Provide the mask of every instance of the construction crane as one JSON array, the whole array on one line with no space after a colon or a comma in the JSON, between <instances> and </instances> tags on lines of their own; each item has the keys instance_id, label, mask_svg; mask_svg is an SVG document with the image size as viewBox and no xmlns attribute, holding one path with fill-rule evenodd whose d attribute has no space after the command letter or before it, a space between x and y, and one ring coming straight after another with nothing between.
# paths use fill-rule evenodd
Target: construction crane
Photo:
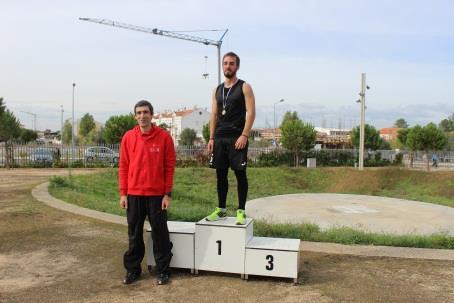
<instances>
[{"instance_id":1,"label":"construction crane","mask_svg":"<svg viewBox=\"0 0 454 303\"><path fill-rule=\"evenodd\" d=\"M36 133L36 122L37 114L29 112L24 111L20 111L23 113L28 114L32 116L33 116L34 120L33 121L33 129Z\"/></svg>"},{"instance_id":2,"label":"construction crane","mask_svg":"<svg viewBox=\"0 0 454 303\"><path fill-rule=\"evenodd\" d=\"M217 47L218 61L218 84L222 83L221 82L221 50L222 40L228 31L228 29L220 30L224 32L223 33L218 41L209 39L181 33L153 28L153 29L140 26L137 26L119 22L105 19L85 18L79 18L79 20L91 22L116 27L152 34L173 38L185 40L204 44L205 45L212 45Z\"/></svg>"}]
</instances>

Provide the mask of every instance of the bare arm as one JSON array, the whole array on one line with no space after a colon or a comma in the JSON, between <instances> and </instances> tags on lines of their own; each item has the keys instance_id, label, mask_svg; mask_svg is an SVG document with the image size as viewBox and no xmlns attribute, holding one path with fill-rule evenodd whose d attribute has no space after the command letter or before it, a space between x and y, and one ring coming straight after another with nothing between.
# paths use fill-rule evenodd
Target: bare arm
<instances>
[{"instance_id":1,"label":"bare arm","mask_svg":"<svg viewBox=\"0 0 454 303\"><path fill-rule=\"evenodd\" d=\"M245 97L246 109L246 119L244 128L242 134L238 139L235 144L235 149L241 149L245 148L255 119L255 98L251 87L248 83L244 83L242 89L243 89L243 93Z\"/></svg>"},{"instance_id":2,"label":"bare arm","mask_svg":"<svg viewBox=\"0 0 454 303\"><path fill-rule=\"evenodd\" d=\"M209 122L210 128L210 138L207 147L209 152L211 153L213 152L214 140L215 131L217 119L217 108L216 93L216 89L214 89L212 96L212 110L210 118L210 124Z\"/></svg>"}]
</instances>

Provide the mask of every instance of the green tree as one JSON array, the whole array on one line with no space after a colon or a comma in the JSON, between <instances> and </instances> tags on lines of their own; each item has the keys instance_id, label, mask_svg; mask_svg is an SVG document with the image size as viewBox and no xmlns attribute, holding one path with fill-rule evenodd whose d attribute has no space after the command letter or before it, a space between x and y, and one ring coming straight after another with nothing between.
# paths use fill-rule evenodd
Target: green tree
<instances>
[{"instance_id":1,"label":"green tree","mask_svg":"<svg viewBox=\"0 0 454 303\"><path fill-rule=\"evenodd\" d=\"M381 141L378 149L381 150L391 150L391 143L387 141L382 139Z\"/></svg>"},{"instance_id":2,"label":"green tree","mask_svg":"<svg viewBox=\"0 0 454 303\"><path fill-rule=\"evenodd\" d=\"M422 149L421 142L422 142L423 132L422 128L420 125L416 125L405 132L399 132L401 142L410 150L410 167L413 167L415 152Z\"/></svg>"},{"instance_id":3,"label":"green tree","mask_svg":"<svg viewBox=\"0 0 454 303\"><path fill-rule=\"evenodd\" d=\"M423 129L423 140L422 147L425 152L427 161L427 171L430 167L429 162L431 157L429 157L429 152L434 151L443 150L446 146L448 142L448 138L446 134L439 128L433 123L428 123Z\"/></svg>"},{"instance_id":4,"label":"green tree","mask_svg":"<svg viewBox=\"0 0 454 303\"><path fill-rule=\"evenodd\" d=\"M71 143L72 137L72 126L68 118L67 120L65 120L63 127L62 137L62 141L64 144L68 144Z\"/></svg>"},{"instance_id":5,"label":"green tree","mask_svg":"<svg viewBox=\"0 0 454 303\"><path fill-rule=\"evenodd\" d=\"M417 125L411 129L408 133L406 141L406 145L412 152L419 151L424 151L426 156L426 167L429 171L429 164L430 160L429 153L431 151L441 150L447 145L448 141L447 135L433 123L429 123L424 127Z\"/></svg>"},{"instance_id":6,"label":"green tree","mask_svg":"<svg viewBox=\"0 0 454 303\"><path fill-rule=\"evenodd\" d=\"M294 166L297 167L299 166L299 153L303 150L307 150L311 148L315 145L316 136L316 132L313 126L307 123L305 123L296 117L296 119L287 119L281 126L281 132L282 136L281 141L283 146L294 154Z\"/></svg>"},{"instance_id":7,"label":"green tree","mask_svg":"<svg viewBox=\"0 0 454 303\"><path fill-rule=\"evenodd\" d=\"M428 123L423 129L424 129L424 137L423 148L427 151L432 150L432 151L444 149L447 143L447 138L446 134L444 134L442 130L438 128L436 124L432 123Z\"/></svg>"},{"instance_id":8,"label":"green tree","mask_svg":"<svg viewBox=\"0 0 454 303\"><path fill-rule=\"evenodd\" d=\"M136 121L131 113L126 115L111 116L106 122L103 134L104 140L105 138L106 143L111 144L116 144L120 143L123 136L128 130L132 129L136 125Z\"/></svg>"},{"instance_id":9,"label":"green tree","mask_svg":"<svg viewBox=\"0 0 454 303\"><path fill-rule=\"evenodd\" d=\"M170 127L170 126L165 123L160 123L158 126L163 129L167 131L169 131Z\"/></svg>"},{"instance_id":10,"label":"green tree","mask_svg":"<svg viewBox=\"0 0 454 303\"><path fill-rule=\"evenodd\" d=\"M398 132L397 140L404 146L407 147L407 137L410 130L409 128L403 128L405 129L400 129Z\"/></svg>"},{"instance_id":11,"label":"green tree","mask_svg":"<svg viewBox=\"0 0 454 303\"><path fill-rule=\"evenodd\" d=\"M209 122L203 125L202 134L204 139L207 144L210 138L210 124Z\"/></svg>"},{"instance_id":12,"label":"green tree","mask_svg":"<svg viewBox=\"0 0 454 303\"><path fill-rule=\"evenodd\" d=\"M423 129L420 125L416 125L410 129L407 135L406 141L406 145L410 150L415 151L421 150L423 149L424 133Z\"/></svg>"},{"instance_id":13,"label":"green tree","mask_svg":"<svg viewBox=\"0 0 454 303\"><path fill-rule=\"evenodd\" d=\"M2 97L0 97L0 142L5 142L5 152L6 150L5 164L6 168L10 168L14 158L12 145L10 143L11 140L20 137L20 123L11 111L7 109Z\"/></svg>"},{"instance_id":14,"label":"green tree","mask_svg":"<svg viewBox=\"0 0 454 303\"><path fill-rule=\"evenodd\" d=\"M80 137L80 143L86 145L101 144L105 143L105 141L103 137L103 128L100 129L102 130L96 130L98 129L94 128L85 136L84 137Z\"/></svg>"},{"instance_id":15,"label":"green tree","mask_svg":"<svg viewBox=\"0 0 454 303\"><path fill-rule=\"evenodd\" d=\"M3 98L0 96L0 142L5 142L20 136L20 124L18 120L10 110L6 108L6 104L3 102Z\"/></svg>"},{"instance_id":16,"label":"green tree","mask_svg":"<svg viewBox=\"0 0 454 303\"><path fill-rule=\"evenodd\" d=\"M82 138L86 137L96 126L93 116L88 113L87 113L81 118L79 128L79 136Z\"/></svg>"},{"instance_id":17,"label":"green tree","mask_svg":"<svg viewBox=\"0 0 454 303\"><path fill-rule=\"evenodd\" d=\"M25 129L24 128L20 129L20 136L19 138L22 142L27 143L33 141L35 141L37 138L37 132L29 129Z\"/></svg>"},{"instance_id":18,"label":"green tree","mask_svg":"<svg viewBox=\"0 0 454 303\"><path fill-rule=\"evenodd\" d=\"M280 128L282 128L283 124L287 121L293 121L300 120L296 111L290 112L292 111L287 111L284 115L283 119L282 120Z\"/></svg>"},{"instance_id":19,"label":"green tree","mask_svg":"<svg viewBox=\"0 0 454 303\"><path fill-rule=\"evenodd\" d=\"M446 148L449 150L454 150L454 131L452 131L447 133L448 139L448 143Z\"/></svg>"},{"instance_id":20,"label":"green tree","mask_svg":"<svg viewBox=\"0 0 454 303\"><path fill-rule=\"evenodd\" d=\"M374 150L381 149L379 148L383 145L382 141L384 139L380 138L379 133L374 127L368 124L365 124L364 139L364 145L365 149L369 149ZM351 137L352 145L356 147L357 148L359 148L360 134L360 129L358 125L357 127L352 129Z\"/></svg>"},{"instance_id":21,"label":"green tree","mask_svg":"<svg viewBox=\"0 0 454 303\"><path fill-rule=\"evenodd\" d=\"M397 122L394 123L394 127L400 128L404 128L404 129L409 127L409 126L405 119L401 118L395 121Z\"/></svg>"},{"instance_id":22,"label":"green tree","mask_svg":"<svg viewBox=\"0 0 454 303\"><path fill-rule=\"evenodd\" d=\"M445 132L450 132L454 131L454 113L447 118L448 119L444 119L439 123L439 127Z\"/></svg>"},{"instance_id":23,"label":"green tree","mask_svg":"<svg viewBox=\"0 0 454 303\"><path fill-rule=\"evenodd\" d=\"M196 132L194 129L186 128L184 129L183 129L180 135L180 144L186 146L191 146L193 145L196 138Z\"/></svg>"}]
</instances>

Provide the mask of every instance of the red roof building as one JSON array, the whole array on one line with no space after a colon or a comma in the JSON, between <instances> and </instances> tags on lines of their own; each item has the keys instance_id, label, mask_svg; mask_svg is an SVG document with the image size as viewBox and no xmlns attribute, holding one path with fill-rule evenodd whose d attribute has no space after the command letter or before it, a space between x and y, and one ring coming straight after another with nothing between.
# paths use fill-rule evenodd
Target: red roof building
<instances>
[{"instance_id":1,"label":"red roof building","mask_svg":"<svg viewBox=\"0 0 454 303\"><path fill-rule=\"evenodd\" d=\"M398 135L398 131L402 128L390 127L392 128L381 128L379 131L380 137L384 140L390 142L388 141L393 141L397 139Z\"/></svg>"}]
</instances>

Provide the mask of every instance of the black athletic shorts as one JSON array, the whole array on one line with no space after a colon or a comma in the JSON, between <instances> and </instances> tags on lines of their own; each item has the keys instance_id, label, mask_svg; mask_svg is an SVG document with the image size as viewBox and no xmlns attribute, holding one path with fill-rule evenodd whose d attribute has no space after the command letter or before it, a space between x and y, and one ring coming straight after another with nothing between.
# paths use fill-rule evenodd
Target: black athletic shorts
<instances>
[{"instance_id":1,"label":"black athletic shorts","mask_svg":"<svg viewBox=\"0 0 454 303\"><path fill-rule=\"evenodd\" d=\"M247 142L246 147L240 150L235 149L235 143L239 137L216 137L214 141L213 155L210 160L210 167L213 168L225 169L229 167L234 170L245 170L247 166L247 158L248 144Z\"/></svg>"}]
</instances>

